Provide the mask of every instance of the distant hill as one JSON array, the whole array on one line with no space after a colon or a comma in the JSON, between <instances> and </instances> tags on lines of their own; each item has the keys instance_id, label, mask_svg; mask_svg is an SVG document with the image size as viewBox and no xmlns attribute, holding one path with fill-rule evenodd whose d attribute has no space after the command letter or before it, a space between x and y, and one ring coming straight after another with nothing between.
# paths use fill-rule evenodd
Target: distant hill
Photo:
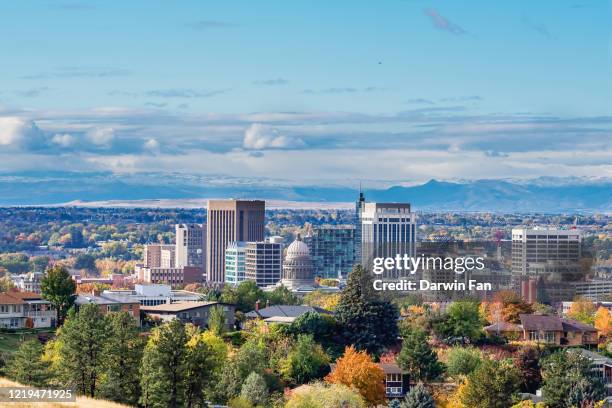
<instances>
[{"instance_id":1,"label":"distant hill","mask_svg":"<svg viewBox=\"0 0 612 408\"><path fill-rule=\"evenodd\" d=\"M273 180L155 173L138 174L83 173L17 173L0 175L0 206L27 205L48 205L79 201L86 201L165 199L174 200L204 198L255 198L304 202L354 202L358 193L357 189L341 186L292 186L285 182L280 183ZM494 211L503 212L555 212L598 211L609 212L612 208L612 179L556 178L540 178L531 180L475 180L456 182L431 180L420 185L365 189L366 198L371 201L395 201L410 202L416 210Z\"/></svg>"}]
</instances>

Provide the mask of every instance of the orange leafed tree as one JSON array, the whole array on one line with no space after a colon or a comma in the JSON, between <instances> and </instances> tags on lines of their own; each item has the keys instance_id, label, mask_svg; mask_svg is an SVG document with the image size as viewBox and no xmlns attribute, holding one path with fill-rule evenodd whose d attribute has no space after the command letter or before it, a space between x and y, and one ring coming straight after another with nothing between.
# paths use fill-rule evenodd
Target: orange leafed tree
<instances>
[{"instance_id":1,"label":"orange leafed tree","mask_svg":"<svg viewBox=\"0 0 612 408\"><path fill-rule=\"evenodd\" d=\"M533 311L532 306L523 300L521 296L510 290L504 290L496 293L492 301L488 306L489 315L487 320L492 323L496 323L500 320L512 323L519 323L520 321L519 314L531 314Z\"/></svg>"},{"instance_id":2,"label":"orange leafed tree","mask_svg":"<svg viewBox=\"0 0 612 408\"><path fill-rule=\"evenodd\" d=\"M357 390L368 404L370 406L376 406L385 402L385 388L384 383L385 375L383 371L372 359L365 351L359 352L352 346L346 348L343 356L337 360L334 368L330 374L325 377L326 382L337 384L342 384Z\"/></svg>"},{"instance_id":3,"label":"orange leafed tree","mask_svg":"<svg viewBox=\"0 0 612 408\"><path fill-rule=\"evenodd\" d=\"M600 336L609 337L612 335L612 315L608 309L600 305L596 312L594 321L594 325L598 332Z\"/></svg>"},{"instance_id":4,"label":"orange leafed tree","mask_svg":"<svg viewBox=\"0 0 612 408\"><path fill-rule=\"evenodd\" d=\"M596 309L594 303L586 299L579 299L574 300L567 313L568 317L575 320L582 322L586 324L594 324L594 317Z\"/></svg>"}]
</instances>

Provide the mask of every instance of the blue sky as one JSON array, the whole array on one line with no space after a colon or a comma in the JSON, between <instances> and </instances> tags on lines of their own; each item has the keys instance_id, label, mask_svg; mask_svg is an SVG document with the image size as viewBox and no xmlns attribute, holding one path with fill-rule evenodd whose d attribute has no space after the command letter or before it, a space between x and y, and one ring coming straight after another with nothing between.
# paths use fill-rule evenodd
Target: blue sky
<instances>
[{"instance_id":1,"label":"blue sky","mask_svg":"<svg viewBox=\"0 0 612 408\"><path fill-rule=\"evenodd\" d=\"M574 0L493 2L489 1L315 1L173 2L152 0L123 2L25 1L0 3L0 152L0 172L47 169L54 170L133 172L163 171L286 179L301 182L351 183L357 178L380 182L418 182L430 179L534 177L545 175L611 177L612 103L612 7L609 1Z\"/></svg>"}]
</instances>

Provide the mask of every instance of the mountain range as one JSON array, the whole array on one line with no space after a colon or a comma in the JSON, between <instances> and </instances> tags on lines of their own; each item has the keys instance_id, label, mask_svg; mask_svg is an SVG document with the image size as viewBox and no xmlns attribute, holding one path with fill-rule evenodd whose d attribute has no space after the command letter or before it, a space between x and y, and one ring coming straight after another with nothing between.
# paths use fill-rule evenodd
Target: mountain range
<instances>
[{"instance_id":1,"label":"mountain range","mask_svg":"<svg viewBox=\"0 0 612 408\"><path fill-rule=\"evenodd\" d=\"M359 189L338 185L294 185L276 180L160 173L116 174L112 173L28 172L22 173L0 174L0 206L41 205L56 205L78 201L82 203L115 200L127 201L164 199L171 200L181 206L181 200L215 198L254 198L300 202L345 203L355 201ZM367 201L410 202L415 210L438 211L551 212L609 212L612 208L612 180L605 178L594 179L578 178L544 177L530 180L500 180L494 179L447 181L431 180L422 184L368 188L364 190Z\"/></svg>"}]
</instances>

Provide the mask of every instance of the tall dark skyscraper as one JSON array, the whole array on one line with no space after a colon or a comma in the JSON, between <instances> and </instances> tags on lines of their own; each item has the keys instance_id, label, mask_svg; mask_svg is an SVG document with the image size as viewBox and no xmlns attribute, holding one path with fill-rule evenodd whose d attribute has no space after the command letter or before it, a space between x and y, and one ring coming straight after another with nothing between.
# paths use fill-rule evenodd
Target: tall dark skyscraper
<instances>
[{"instance_id":1,"label":"tall dark skyscraper","mask_svg":"<svg viewBox=\"0 0 612 408\"><path fill-rule=\"evenodd\" d=\"M265 227L265 202L256 200L251 201L235 200L209 200L207 210L207 236L206 243L207 247L206 262L207 281L221 283L225 281L225 252L229 242L244 241L264 241Z\"/></svg>"}]
</instances>

